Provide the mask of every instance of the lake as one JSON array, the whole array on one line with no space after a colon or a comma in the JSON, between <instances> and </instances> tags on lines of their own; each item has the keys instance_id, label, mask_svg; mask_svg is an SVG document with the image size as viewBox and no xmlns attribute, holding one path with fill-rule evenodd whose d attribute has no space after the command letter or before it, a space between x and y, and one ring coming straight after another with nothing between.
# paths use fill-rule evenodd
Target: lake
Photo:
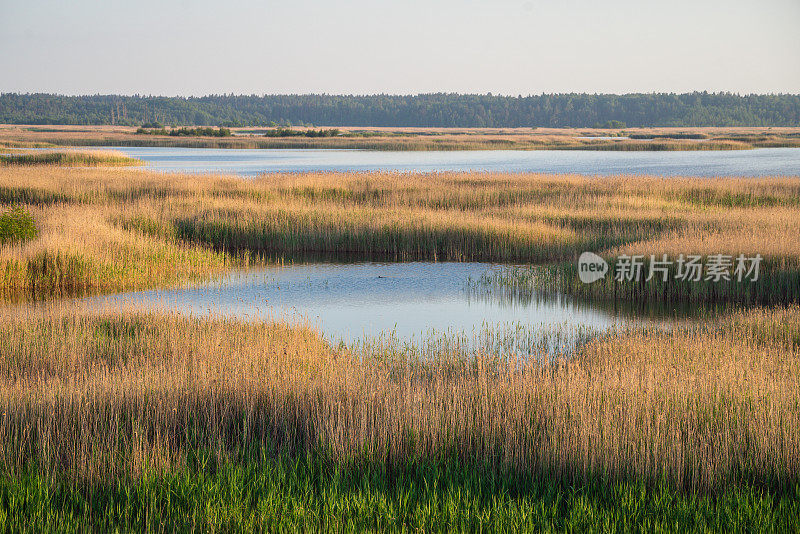
<instances>
[{"instance_id":1,"label":"lake","mask_svg":"<svg viewBox=\"0 0 800 534\"><path fill-rule=\"evenodd\" d=\"M363 263L319 263L297 264L231 273L211 283L174 289L142 291L77 299L89 308L120 307L174 311L194 316L211 315L249 319L278 320L308 325L319 330L330 342L352 344L362 340L391 336L403 343L421 342L441 334L458 335L471 339L480 337L482 332L491 330L494 342L500 332L517 352L530 352L531 332L539 343L543 333L552 335L550 342L567 346L583 331L603 331L632 322L613 312L577 302L562 295L543 295L532 298L520 299L488 289L480 278L504 267L486 263L415 262L405 263Z\"/></svg>"},{"instance_id":2,"label":"lake","mask_svg":"<svg viewBox=\"0 0 800 534\"><path fill-rule=\"evenodd\" d=\"M226 317L275 320L306 324L320 331L330 342L350 344L389 337L400 342L418 344L443 336L459 336L473 343L494 343L518 353L529 353L545 339L549 352L566 350L586 333L646 322L599 306L578 302L562 294L542 294L529 299L510 298L508 294L483 288L477 281L504 266L482 263L305 263L232 273L210 283L174 289L135 292L81 299L89 307L120 306L168 310L193 315L215 314ZM146 161L149 168L160 171L234 173L251 176L266 172L339 171L474 171L580 173L589 175L636 174L720 176L800 175L800 149L786 148L739 151L675 152L516 151L390 152L350 150L258 150L127 147L115 149Z\"/></svg>"},{"instance_id":3,"label":"lake","mask_svg":"<svg viewBox=\"0 0 800 534\"><path fill-rule=\"evenodd\" d=\"M634 152L558 150L526 151L396 151L281 149L217 149L150 147L107 147L145 161L149 169L168 172L209 173L227 173L251 176L267 172L352 171L394 171L413 172L468 171L567 173L594 175L632 174L676 176L800 176L800 148L773 148L727 151L674 151Z\"/></svg>"}]
</instances>

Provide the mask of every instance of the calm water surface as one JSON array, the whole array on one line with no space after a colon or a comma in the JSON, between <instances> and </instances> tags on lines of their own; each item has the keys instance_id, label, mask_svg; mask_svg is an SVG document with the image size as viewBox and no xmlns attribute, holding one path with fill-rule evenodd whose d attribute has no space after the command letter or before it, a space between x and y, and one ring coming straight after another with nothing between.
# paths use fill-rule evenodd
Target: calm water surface
<instances>
[{"instance_id":1,"label":"calm water surface","mask_svg":"<svg viewBox=\"0 0 800 534\"><path fill-rule=\"evenodd\" d=\"M800 175L800 148L778 148L726 151L621 152L605 151L509 151L503 150L481 151L399 151L280 149L219 149L131 147L108 147L145 161L149 169L168 172L257 174L268 172L344 171L403 171L408 172L475 171L569 173L592 175L636 174L676 176L757 176Z\"/></svg>"},{"instance_id":2,"label":"calm water surface","mask_svg":"<svg viewBox=\"0 0 800 534\"><path fill-rule=\"evenodd\" d=\"M612 312L555 294L523 300L476 289L475 282L500 266L478 263L417 263L300 264L231 274L212 283L179 289L137 292L81 299L90 306L131 306L148 309L159 308L194 315L216 314L229 317L284 320L305 323L320 330L329 341L351 343L391 334L402 342L416 342L439 334L472 335L484 330L577 331L583 329L601 331L631 322ZM123 147L117 150L146 161L149 168L161 171L238 173L244 175L283 171L361 171L378 170L419 172L442 171L482 171L580 173L589 175L636 174L722 176L800 175L800 149L788 148L729 151L658 152L524 151L386 152L350 150L257 150Z\"/></svg>"},{"instance_id":3,"label":"calm water surface","mask_svg":"<svg viewBox=\"0 0 800 534\"><path fill-rule=\"evenodd\" d=\"M565 297L554 296L522 300L477 289L481 276L503 267L484 263L415 263L300 264L235 273L210 283L194 287L136 292L79 299L90 307L117 306L132 306L136 308L171 310L195 316L211 314L249 319L285 320L294 323L304 323L320 330L329 341L350 343L391 334L402 342L423 340L434 334L463 334L470 336L487 328L565 329L573 331L583 327L601 331L626 322L613 313L577 303Z\"/></svg>"}]
</instances>

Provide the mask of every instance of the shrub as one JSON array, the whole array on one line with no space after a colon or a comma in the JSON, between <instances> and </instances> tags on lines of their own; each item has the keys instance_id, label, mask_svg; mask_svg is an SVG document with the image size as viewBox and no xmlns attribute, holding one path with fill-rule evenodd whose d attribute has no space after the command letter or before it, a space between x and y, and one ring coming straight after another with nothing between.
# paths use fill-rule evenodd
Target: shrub
<instances>
[{"instance_id":1,"label":"shrub","mask_svg":"<svg viewBox=\"0 0 800 534\"><path fill-rule=\"evenodd\" d=\"M599 129L620 129L626 127L626 123L618 120L609 120L604 123L597 123L593 126Z\"/></svg>"},{"instance_id":2,"label":"shrub","mask_svg":"<svg viewBox=\"0 0 800 534\"><path fill-rule=\"evenodd\" d=\"M33 216L26 210L20 206L15 206L0 216L0 244L29 241L35 238L38 233Z\"/></svg>"},{"instance_id":3,"label":"shrub","mask_svg":"<svg viewBox=\"0 0 800 534\"><path fill-rule=\"evenodd\" d=\"M307 137L311 138L334 137L338 136L341 133L339 129L325 129L315 130L311 129L307 130L294 130L290 128L283 128L279 127L275 129L267 131L264 135L266 137Z\"/></svg>"},{"instance_id":4,"label":"shrub","mask_svg":"<svg viewBox=\"0 0 800 534\"><path fill-rule=\"evenodd\" d=\"M146 126L138 128L136 134L160 135L178 137L185 137L189 136L198 137L230 137L232 134L229 128L221 127L217 129L210 127L205 127L189 128L185 127L179 128L174 128L168 131L164 127L158 128L147 128Z\"/></svg>"}]
</instances>

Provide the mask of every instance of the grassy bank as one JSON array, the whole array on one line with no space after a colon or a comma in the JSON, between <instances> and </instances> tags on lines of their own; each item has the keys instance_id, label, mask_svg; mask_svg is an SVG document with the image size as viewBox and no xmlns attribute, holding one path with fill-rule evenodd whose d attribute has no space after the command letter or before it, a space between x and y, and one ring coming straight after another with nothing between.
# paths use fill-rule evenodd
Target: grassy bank
<instances>
[{"instance_id":1,"label":"grassy bank","mask_svg":"<svg viewBox=\"0 0 800 534\"><path fill-rule=\"evenodd\" d=\"M442 136L438 138L410 136L366 137L278 137L237 139L212 137L204 138L183 138L166 135L158 136L127 138L104 137L100 138L70 138L66 140L56 137L45 138L42 142L52 145L89 146L212 148L265 149L346 149L388 151L518 150L577 150L622 151L670 151L743 150L757 148L800 147L800 139L773 138L769 140L753 142L723 139L687 140L661 139L651 140L616 139L610 140L579 139L563 136L509 136L494 138Z\"/></svg>"},{"instance_id":2,"label":"grassy bank","mask_svg":"<svg viewBox=\"0 0 800 534\"><path fill-rule=\"evenodd\" d=\"M461 150L620 150L624 151L669 150L732 150L768 147L800 147L798 128L649 128L622 130L595 129L515 128L501 129L479 128L304 128L232 129L232 136L220 135L228 129L201 128L139 129L152 135L137 134L137 128L115 127L40 127L0 126L0 146L124 146L263 149L352 149L404 151Z\"/></svg>"},{"instance_id":3,"label":"grassy bank","mask_svg":"<svg viewBox=\"0 0 800 534\"><path fill-rule=\"evenodd\" d=\"M355 259L488 261L556 264L563 288L616 298L710 301L723 287L699 288L687 299L684 285L667 291L653 283L640 290L608 285L578 286L572 265L580 253L589 250L610 258L625 254L662 255L697 254L762 255L764 260L761 284L731 287L729 300L761 303L794 302L800 268L800 180L793 178L704 179L611 176L601 179L580 176L485 173L448 173L416 175L389 173L322 173L266 175L250 180L221 176L174 175L117 169L7 168L0 171L0 204L23 204L32 214L40 231L36 239L0 249L0 286L9 291L36 292L41 288L118 289L159 285L206 276L225 267L280 258L290 260L307 256Z\"/></svg>"},{"instance_id":4,"label":"grassy bank","mask_svg":"<svg viewBox=\"0 0 800 534\"><path fill-rule=\"evenodd\" d=\"M715 527L790 524L797 521L800 474L800 313L796 307L740 313L687 330L620 332L594 338L570 359L546 363L467 353L454 344L431 360L391 343L334 350L310 330L270 324L116 312L86 312L49 307L0 316L1 494L5 522L31 517L72 525L98 520L110 526L156 524L229 527L277 524L321 525L331 516L355 527L423 526L510 527L520 521L562 528L608 522L608 527L682 524Z\"/></svg>"},{"instance_id":5,"label":"grassy bank","mask_svg":"<svg viewBox=\"0 0 800 534\"><path fill-rule=\"evenodd\" d=\"M0 154L0 165L37 166L45 165L56 166L100 166L104 167L111 166L131 166L141 164L139 160L127 156L119 152L106 150L102 151L69 151L65 152L49 151L4 154Z\"/></svg>"},{"instance_id":6,"label":"grassy bank","mask_svg":"<svg viewBox=\"0 0 800 534\"><path fill-rule=\"evenodd\" d=\"M227 265L237 264L235 259L200 248L129 232L111 225L98 208L56 205L43 208L32 208L32 214L39 228L39 235L30 241L3 247L0 251L0 285L3 297L36 299L56 295L68 296L116 290L140 289L199 279L220 271Z\"/></svg>"},{"instance_id":7,"label":"grassy bank","mask_svg":"<svg viewBox=\"0 0 800 534\"><path fill-rule=\"evenodd\" d=\"M242 464L218 463L199 455L195 461L196 467L168 473L149 474L141 479L113 484L99 483L88 492L63 481L51 482L34 474L17 479L0 479L0 497L8 504L0 521L0 528L17 532L65 532L90 530L157 531L192 530L199 531L238 530L251 532L298 531L470 531L483 530L568 531L676 531L687 532L734 531L791 532L800 516L800 495L777 495L750 487L732 488L715 497L688 495L663 487L649 488L642 484L593 482L570 485L544 483L535 477L512 473L488 471L475 465L443 461L429 462L417 461L390 472L383 466L346 467L314 455L298 459L253 460Z\"/></svg>"}]
</instances>

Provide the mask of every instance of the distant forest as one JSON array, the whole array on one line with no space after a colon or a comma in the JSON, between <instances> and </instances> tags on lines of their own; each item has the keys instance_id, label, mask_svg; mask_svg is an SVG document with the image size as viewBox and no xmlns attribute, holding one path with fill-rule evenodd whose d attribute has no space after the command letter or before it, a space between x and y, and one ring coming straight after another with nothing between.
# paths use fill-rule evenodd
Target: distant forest
<instances>
[{"instance_id":1,"label":"distant forest","mask_svg":"<svg viewBox=\"0 0 800 534\"><path fill-rule=\"evenodd\" d=\"M463 127L589 127L618 121L628 127L677 126L800 126L800 95L739 95L728 93L695 92L686 94L558 94L511 97L507 96L444 94L348 96L328 95L296 95L173 97L97 95L89 96L63 96L47 94L0 94L0 123L92 125L109 124L131 125L154 124L174 126L266 126L283 125Z\"/></svg>"}]
</instances>

